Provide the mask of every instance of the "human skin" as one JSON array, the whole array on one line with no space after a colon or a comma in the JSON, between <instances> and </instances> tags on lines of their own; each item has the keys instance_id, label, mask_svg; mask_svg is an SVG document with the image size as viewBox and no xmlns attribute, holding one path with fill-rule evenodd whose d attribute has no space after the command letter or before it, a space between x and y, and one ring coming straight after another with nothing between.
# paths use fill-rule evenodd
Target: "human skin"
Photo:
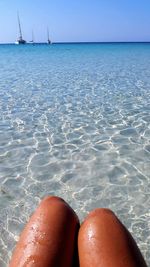
<instances>
[{"instance_id":1,"label":"human skin","mask_svg":"<svg viewBox=\"0 0 150 267\"><path fill-rule=\"evenodd\" d=\"M111 210L105 209L96 209L89 214L81 226L79 231L78 240L79 259L80 267L147 267L142 255L136 244L136 243L131 235L125 227L119 220Z\"/></svg>"},{"instance_id":2,"label":"human skin","mask_svg":"<svg viewBox=\"0 0 150 267\"><path fill-rule=\"evenodd\" d=\"M26 225L22 233L12 256L9 267L72 267L73 259L75 253L74 250L76 246L79 223L78 218L74 211L70 208L68 204L60 198L51 196L53 197L47 197L43 199L38 207L31 217L29 221Z\"/></svg>"}]
</instances>

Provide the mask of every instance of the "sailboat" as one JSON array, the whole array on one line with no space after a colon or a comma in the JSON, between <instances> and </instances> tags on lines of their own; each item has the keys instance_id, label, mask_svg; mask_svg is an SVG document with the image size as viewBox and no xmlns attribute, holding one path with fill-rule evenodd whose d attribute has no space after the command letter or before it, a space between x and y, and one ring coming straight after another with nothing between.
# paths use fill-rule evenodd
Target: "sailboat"
<instances>
[{"instance_id":1,"label":"sailboat","mask_svg":"<svg viewBox=\"0 0 150 267\"><path fill-rule=\"evenodd\" d=\"M52 44L50 39L49 36L49 29L47 27L47 44Z\"/></svg>"},{"instance_id":2,"label":"sailboat","mask_svg":"<svg viewBox=\"0 0 150 267\"><path fill-rule=\"evenodd\" d=\"M29 42L34 45L35 44L34 41L34 34L32 29L32 40Z\"/></svg>"},{"instance_id":3,"label":"sailboat","mask_svg":"<svg viewBox=\"0 0 150 267\"><path fill-rule=\"evenodd\" d=\"M16 40L15 44L26 44L26 42L23 38L22 36L21 25L19 15L18 13L18 17L17 15L18 19L19 33L19 37L17 41Z\"/></svg>"}]
</instances>

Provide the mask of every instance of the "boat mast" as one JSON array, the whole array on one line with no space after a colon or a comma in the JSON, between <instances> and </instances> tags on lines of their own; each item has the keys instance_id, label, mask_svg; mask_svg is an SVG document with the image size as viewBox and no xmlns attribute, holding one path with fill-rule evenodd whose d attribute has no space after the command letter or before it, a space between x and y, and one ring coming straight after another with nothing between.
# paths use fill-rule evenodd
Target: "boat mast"
<instances>
[{"instance_id":1,"label":"boat mast","mask_svg":"<svg viewBox=\"0 0 150 267\"><path fill-rule=\"evenodd\" d=\"M17 11L18 24L19 28L19 37L17 41L14 43L19 44L26 44L26 42L23 38L22 35L21 26L19 14Z\"/></svg>"},{"instance_id":2,"label":"boat mast","mask_svg":"<svg viewBox=\"0 0 150 267\"><path fill-rule=\"evenodd\" d=\"M49 36L49 30L47 26L47 41L49 45L51 42Z\"/></svg>"},{"instance_id":3,"label":"boat mast","mask_svg":"<svg viewBox=\"0 0 150 267\"><path fill-rule=\"evenodd\" d=\"M20 22L19 13L17 13L18 20L19 30L19 40L22 40L22 35L21 26Z\"/></svg>"},{"instance_id":4,"label":"boat mast","mask_svg":"<svg viewBox=\"0 0 150 267\"><path fill-rule=\"evenodd\" d=\"M32 43L34 43L34 33L32 29Z\"/></svg>"}]
</instances>

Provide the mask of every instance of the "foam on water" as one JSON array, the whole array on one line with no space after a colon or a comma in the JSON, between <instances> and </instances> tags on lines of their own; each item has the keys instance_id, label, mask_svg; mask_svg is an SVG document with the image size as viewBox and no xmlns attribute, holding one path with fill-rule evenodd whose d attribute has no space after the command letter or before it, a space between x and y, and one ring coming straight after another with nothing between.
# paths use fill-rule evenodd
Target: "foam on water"
<instances>
[{"instance_id":1,"label":"foam on water","mask_svg":"<svg viewBox=\"0 0 150 267\"><path fill-rule=\"evenodd\" d=\"M113 209L119 217L132 233L145 257L148 264L150 257L150 214L149 210L150 204L150 104L150 44L74 45L68 45L36 46L13 46L8 45L0 46L0 180L1 184L0 199L0 266L6 266L12 253L13 248L24 225L42 197L48 194L54 194L64 198L75 210L82 220L90 209L98 207L107 207Z\"/></svg>"}]
</instances>

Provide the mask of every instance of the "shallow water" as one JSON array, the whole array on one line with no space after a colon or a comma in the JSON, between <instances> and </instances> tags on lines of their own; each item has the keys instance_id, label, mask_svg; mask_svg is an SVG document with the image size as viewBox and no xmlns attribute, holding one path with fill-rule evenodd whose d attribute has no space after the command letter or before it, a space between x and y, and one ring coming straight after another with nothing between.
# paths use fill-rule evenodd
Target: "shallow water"
<instances>
[{"instance_id":1,"label":"shallow water","mask_svg":"<svg viewBox=\"0 0 150 267\"><path fill-rule=\"evenodd\" d=\"M24 46L6 45L0 45L0 183L1 187L0 196L0 267L6 267L19 234L25 223L43 196L53 194L63 197L75 210L82 221L90 209L98 207L107 207L112 209L119 217L132 233L148 263L150 263L150 168L150 44L125 44L57 45L50 46L42 45L36 46L28 45Z\"/></svg>"}]
</instances>

